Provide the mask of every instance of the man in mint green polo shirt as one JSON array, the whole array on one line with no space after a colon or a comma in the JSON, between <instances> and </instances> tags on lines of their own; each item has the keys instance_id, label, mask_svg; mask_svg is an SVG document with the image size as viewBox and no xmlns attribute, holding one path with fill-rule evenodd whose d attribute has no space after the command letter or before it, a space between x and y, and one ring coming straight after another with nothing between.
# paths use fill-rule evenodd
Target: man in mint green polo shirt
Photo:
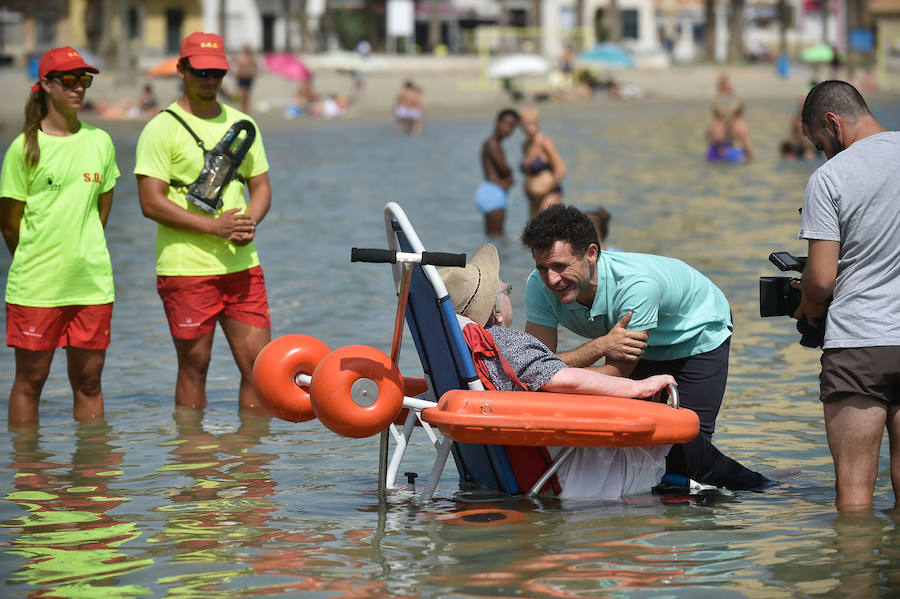
<instances>
[{"instance_id":1,"label":"man in mint green polo shirt","mask_svg":"<svg viewBox=\"0 0 900 599\"><path fill-rule=\"evenodd\" d=\"M677 381L682 405L697 412L701 422L700 433L694 441L674 446L667 459L667 471L704 483L735 489L761 488L768 480L724 455L710 443L726 385L732 322L727 297L706 277L680 260L660 256L619 252L600 252L595 228L589 217L573 206L556 205L538 214L525 226L521 241L531 249L536 265L526 284L526 330L556 352L559 324L588 340L584 345L557 354L571 367L592 367L606 374L642 378L657 374L672 374ZM604 366L592 366L601 358L606 357Z\"/></svg>"}]
</instances>

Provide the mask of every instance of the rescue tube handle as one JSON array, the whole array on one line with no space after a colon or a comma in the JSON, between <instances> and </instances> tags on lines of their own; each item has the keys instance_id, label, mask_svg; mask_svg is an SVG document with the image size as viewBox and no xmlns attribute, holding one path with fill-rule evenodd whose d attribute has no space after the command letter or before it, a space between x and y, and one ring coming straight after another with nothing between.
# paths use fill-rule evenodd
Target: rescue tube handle
<instances>
[{"instance_id":1,"label":"rescue tube handle","mask_svg":"<svg viewBox=\"0 0 900 599\"><path fill-rule=\"evenodd\" d=\"M657 392L651 399L651 401L662 403L666 403L676 410L680 407L680 401L678 391L676 385L670 384Z\"/></svg>"},{"instance_id":2,"label":"rescue tube handle","mask_svg":"<svg viewBox=\"0 0 900 599\"><path fill-rule=\"evenodd\" d=\"M466 262L466 253L457 254L453 253L424 251L420 254L399 252L394 250L367 248L355 248L351 249L351 262L388 263L394 264L398 262L428 264L436 266L453 266L464 267Z\"/></svg>"}]
</instances>

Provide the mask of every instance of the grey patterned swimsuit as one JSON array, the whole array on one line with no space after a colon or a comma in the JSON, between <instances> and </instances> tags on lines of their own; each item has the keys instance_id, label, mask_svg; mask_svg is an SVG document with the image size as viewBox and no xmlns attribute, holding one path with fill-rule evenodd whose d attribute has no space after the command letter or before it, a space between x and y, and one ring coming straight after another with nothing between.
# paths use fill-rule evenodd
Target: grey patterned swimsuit
<instances>
[{"instance_id":1,"label":"grey patterned swimsuit","mask_svg":"<svg viewBox=\"0 0 900 599\"><path fill-rule=\"evenodd\" d=\"M531 335L519 330L497 326L486 329L495 340L498 350L514 370L519 380L527 385L530 390L535 391L540 389L558 372L567 366L547 346ZM491 380L499 391L510 391L519 390L503 371L498 358L485 358L485 364Z\"/></svg>"}]
</instances>

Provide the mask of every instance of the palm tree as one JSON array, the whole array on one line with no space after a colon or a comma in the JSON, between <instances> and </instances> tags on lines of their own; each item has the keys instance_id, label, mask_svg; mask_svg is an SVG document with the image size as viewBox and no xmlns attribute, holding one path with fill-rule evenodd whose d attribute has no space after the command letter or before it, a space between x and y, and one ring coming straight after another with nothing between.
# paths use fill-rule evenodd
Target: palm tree
<instances>
[{"instance_id":1,"label":"palm tree","mask_svg":"<svg viewBox=\"0 0 900 599\"><path fill-rule=\"evenodd\" d=\"M729 31L728 58L730 62L742 62L745 57L744 40L745 18L745 0L730 0Z\"/></svg>"},{"instance_id":2,"label":"palm tree","mask_svg":"<svg viewBox=\"0 0 900 599\"><path fill-rule=\"evenodd\" d=\"M328 50L329 39L331 38L334 28L334 20L333 9L330 0L324 0L324 4L323 11L318 29L319 47L320 50Z\"/></svg>"},{"instance_id":3,"label":"palm tree","mask_svg":"<svg viewBox=\"0 0 900 599\"><path fill-rule=\"evenodd\" d=\"M307 0L299 0L298 14L299 26L301 38L301 44L300 51L303 53L307 53L311 51L309 24L307 14Z\"/></svg>"},{"instance_id":4,"label":"palm tree","mask_svg":"<svg viewBox=\"0 0 900 599\"><path fill-rule=\"evenodd\" d=\"M113 17L113 4L112 0L101 0L92 16L89 16L91 11L86 11L86 18L94 20L94 23L87 23L88 32L92 30L96 33L96 40L97 46L92 49L98 52L104 59L108 59L112 58L113 41L111 34L111 28L105 25L111 22Z\"/></svg>"},{"instance_id":5,"label":"palm tree","mask_svg":"<svg viewBox=\"0 0 900 599\"><path fill-rule=\"evenodd\" d=\"M622 27L621 18L618 0L609 0L606 24L609 37L609 41L615 42L617 43L621 41L622 35Z\"/></svg>"},{"instance_id":6,"label":"palm tree","mask_svg":"<svg viewBox=\"0 0 900 599\"><path fill-rule=\"evenodd\" d=\"M500 40L501 50L506 51L509 46L509 40L507 39L505 29L508 24L508 0L499 0L498 7L498 11L497 26L501 28Z\"/></svg>"},{"instance_id":7,"label":"palm tree","mask_svg":"<svg viewBox=\"0 0 900 599\"><path fill-rule=\"evenodd\" d=\"M441 0L430 0L429 5L429 17L428 40L429 46L432 51L441 43Z\"/></svg>"},{"instance_id":8,"label":"palm tree","mask_svg":"<svg viewBox=\"0 0 900 599\"><path fill-rule=\"evenodd\" d=\"M128 0L118 0L119 39L117 49L117 78L120 82L125 83L130 82L133 78L133 71L131 63L129 36L128 19L129 4Z\"/></svg>"},{"instance_id":9,"label":"palm tree","mask_svg":"<svg viewBox=\"0 0 900 599\"><path fill-rule=\"evenodd\" d=\"M706 61L711 62L715 60L716 36L716 0L704 0L704 50Z\"/></svg>"},{"instance_id":10,"label":"palm tree","mask_svg":"<svg viewBox=\"0 0 900 599\"><path fill-rule=\"evenodd\" d=\"M290 26L291 16L291 8L292 0L282 0L282 12L284 24L284 50L288 52L292 51L291 45Z\"/></svg>"},{"instance_id":11,"label":"palm tree","mask_svg":"<svg viewBox=\"0 0 900 599\"><path fill-rule=\"evenodd\" d=\"M786 0L778 0L777 6L779 18L779 56L787 56L787 29L790 22L789 14L790 6Z\"/></svg>"},{"instance_id":12,"label":"palm tree","mask_svg":"<svg viewBox=\"0 0 900 599\"><path fill-rule=\"evenodd\" d=\"M365 0L363 11L364 23L364 38L375 48L382 48L384 40L384 21L383 16L379 16L376 4L376 0Z\"/></svg>"},{"instance_id":13,"label":"palm tree","mask_svg":"<svg viewBox=\"0 0 900 599\"><path fill-rule=\"evenodd\" d=\"M585 5L584 4L585 0L576 0L575 6L576 28L577 49L583 49L587 48L589 43L584 30L585 29L584 14Z\"/></svg>"}]
</instances>

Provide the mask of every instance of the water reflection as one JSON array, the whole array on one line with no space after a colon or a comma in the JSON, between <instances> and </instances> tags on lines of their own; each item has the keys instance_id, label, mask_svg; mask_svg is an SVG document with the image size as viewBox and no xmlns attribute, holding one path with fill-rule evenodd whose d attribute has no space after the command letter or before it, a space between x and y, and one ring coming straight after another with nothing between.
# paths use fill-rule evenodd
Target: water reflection
<instances>
[{"instance_id":1,"label":"water reflection","mask_svg":"<svg viewBox=\"0 0 900 599\"><path fill-rule=\"evenodd\" d=\"M17 504L26 514L3 521L3 527L16 532L7 552L20 557L24 562L10 578L10 582L36 587L31 596L73 597L82 596L92 587L105 587L104 596L130 597L148 590L141 587L119 584L119 576L153 565L153 559L136 559L121 549L122 545L139 537L141 533L137 524L107 513L129 499L109 488L123 472L118 468L124 459L110 426L104 421L78 423L74 436L65 436L74 442L75 449L70 461L57 461L53 453L42 448L42 435L36 428L19 431L13 438L10 468L14 471L14 489L3 498Z\"/></svg>"},{"instance_id":2,"label":"water reflection","mask_svg":"<svg viewBox=\"0 0 900 599\"><path fill-rule=\"evenodd\" d=\"M172 548L169 552L171 563L166 575L158 579L159 584L197 591L208 591L252 571L248 566L234 568L234 552L242 553L244 548L258 546L279 535L279 529L268 524L268 519L274 510L272 499L275 483L266 467L276 456L252 450L269 432L269 420L246 412L241 412L237 431L214 434L203 427L204 411L178 408L173 415L177 433L175 438L160 444L169 448L170 462L156 468L158 472L173 474L188 484L180 482L169 490L166 504L154 509L166 520L164 528L147 541ZM192 563L221 564L228 567L200 571L179 565Z\"/></svg>"}]
</instances>

